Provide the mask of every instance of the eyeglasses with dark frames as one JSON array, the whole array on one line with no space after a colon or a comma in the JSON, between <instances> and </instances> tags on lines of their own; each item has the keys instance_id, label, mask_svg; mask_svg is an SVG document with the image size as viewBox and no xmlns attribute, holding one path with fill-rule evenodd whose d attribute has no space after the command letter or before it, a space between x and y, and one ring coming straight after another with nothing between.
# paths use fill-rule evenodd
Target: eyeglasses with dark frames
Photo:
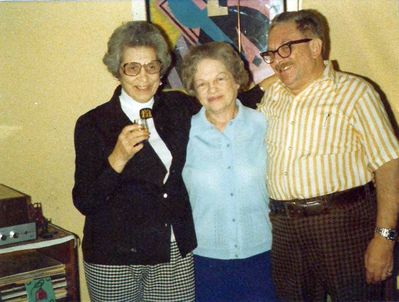
<instances>
[{"instance_id":1,"label":"eyeglasses with dark frames","mask_svg":"<svg viewBox=\"0 0 399 302\"><path fill-rule=\"evenodd\" d=\"M155 74L160 72L162 65L162 63L158 60L154 60L146 64L141 64L137 62L130 62L126 63L121 66L123 73L128 76L135 76L139 74L141 70L142 66L144 69L148 74Z\"/></svg>"},{"instance_id":2,"label":"eyeglasses with dark frames","mask_svg":"<svg viewBox=\"0 0 399 302\"><path fill-rule=\"evenodd\" d=\"M303 39L301 39L287 42L278 47L276 50L268 50L264 52L261 52L260 55L267 64L271 64L274 60L276 52L281 58L287 58L291 55L292 51L292 50L291 46L297 44L306 43L311 41L313 39L307 38Z\"/></svg>"}]
</instances>

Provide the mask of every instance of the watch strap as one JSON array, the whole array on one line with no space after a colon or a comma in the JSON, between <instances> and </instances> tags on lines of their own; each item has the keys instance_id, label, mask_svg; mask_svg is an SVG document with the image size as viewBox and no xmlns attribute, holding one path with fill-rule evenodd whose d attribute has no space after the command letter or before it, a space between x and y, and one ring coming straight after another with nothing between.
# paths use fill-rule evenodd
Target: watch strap
<instances>
[{"instance_id":1,"label":"watch strap","mask_svg":"<svg viewBox=\"0 0 399 302\"><path fill-rule=\"evenodd\" d=\"M375 232L381 236L388 240L395 241L396 241L398 237L398 233L395 229L385 228L376 227Z\"/></svg>"}]
</instances>

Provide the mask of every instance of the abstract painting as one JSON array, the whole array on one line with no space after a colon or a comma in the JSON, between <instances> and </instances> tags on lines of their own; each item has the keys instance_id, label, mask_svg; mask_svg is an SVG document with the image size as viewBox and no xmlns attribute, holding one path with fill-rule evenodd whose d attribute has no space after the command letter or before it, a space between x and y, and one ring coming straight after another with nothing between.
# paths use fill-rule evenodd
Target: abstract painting
<instances>
[{"instance_id":1,"label":"abstract painting","mask_svg":"<svg viewBox=\"0 0 399 302\"><path fill-rule=\"evenodd\" d=\"M176 66L170 73L168 79L168 86L172 88L181 88L182 84L178 75L179 63L190 46L213 41L223 41L232 45L241 55L251 73L252 80L255 84L272 74L272 70L262 59L258 54L267 48L267 34L270 22L273 17L285 9L285 0L185 0L148 0L150 21L160 26L167 34L175 54Z\"/></svg>"}]
</instances>

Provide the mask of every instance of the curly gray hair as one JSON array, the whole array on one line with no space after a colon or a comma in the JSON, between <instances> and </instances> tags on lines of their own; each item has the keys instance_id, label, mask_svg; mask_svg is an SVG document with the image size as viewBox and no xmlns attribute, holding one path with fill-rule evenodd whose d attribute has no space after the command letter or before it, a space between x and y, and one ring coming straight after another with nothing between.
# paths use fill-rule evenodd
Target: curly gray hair
<instances>
[{"instance_id":1,"label":"curly gray hair","mask_svg":"<svg viewBox=\"0 0 399 302\"><path fill-rule=\"evenodd\" d=\"M204 59L213 59L222 62L233 76L236 83L240 85L239 90L241 91L247 88L249 81L249 76L242 60L239 55L232 46L224 42L210 42L192 47L184 57L181 69L181 77L184 87L188 94L195 96L196 94L194 82L194 79L198 64Z\"/></svg>"},{"instance_id":2,"label":"curly gray hair","mask_svg":"<svg viewBox=\"0 0 399 302\"><path fill-rule=\"evenodd\" d=\"M114 30L108 41L108 48L103 58L103 62L109 71L114 77L119 78L120 76L120 66L123 52L126 47L148 47L154 49L157 55L157 59L161 61L162 65L160 72L161 76L165 74L171 63L171 57L168 44L160 29L151 23L144 21L131 21L123 24Z\"/></svg>"}]
</instances>

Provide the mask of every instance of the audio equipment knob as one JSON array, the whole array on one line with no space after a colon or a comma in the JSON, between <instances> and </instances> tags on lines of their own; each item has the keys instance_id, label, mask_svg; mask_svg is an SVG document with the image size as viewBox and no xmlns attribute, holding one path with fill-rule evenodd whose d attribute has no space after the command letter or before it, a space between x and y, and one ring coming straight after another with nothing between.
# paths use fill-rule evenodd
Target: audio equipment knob
<instances>
[{"instance_id":1,"label":"audio equipment knob","mask_svg":"<svg viewBox=\"0 0 399 302\"><path fill-rule=\"evenodd\" d=\"M1 234L0 232L0 240L4 241L8 238L7 237L5 234Z\"/></svg>"},{"instance_id":2,"label":"audio equipment knob","mask_svg":"<svg viewBox=\"0 0 399 302\"><path fill-rule=\"evenodd\" d=\"M16 239L17 237L18 239L19 234L18 233L14 231L10 231L10 238Z\"/></svg>"}]
</instances>

